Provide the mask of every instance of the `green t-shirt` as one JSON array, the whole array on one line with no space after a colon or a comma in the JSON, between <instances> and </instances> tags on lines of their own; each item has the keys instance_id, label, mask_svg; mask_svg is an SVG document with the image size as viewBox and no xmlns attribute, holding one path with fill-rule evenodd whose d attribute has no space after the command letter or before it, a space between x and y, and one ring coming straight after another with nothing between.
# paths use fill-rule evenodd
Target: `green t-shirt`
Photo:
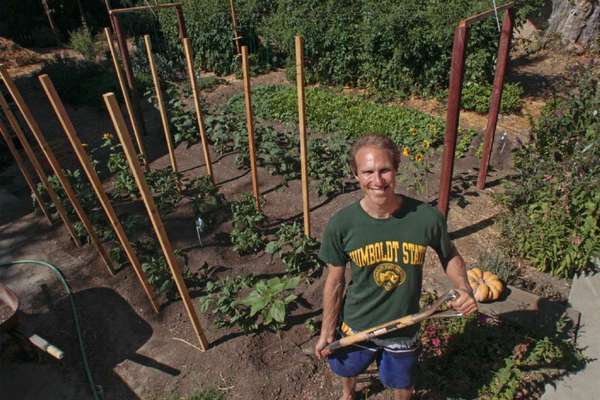
<instances>
[{"instance_id":1,"label":"green t-shirt","mask_svg":"<svg viewBox=\"0 0 600 400\"><path fill-rule=\"evenodd\" d=\"M336 266L345 266L350 262L352 273L343 306L342 320L355 332L369 328L419 311L419 303L422 281L422 268L427 247L434 248L445 266L452 254L452 249L444 217L434 208L424 203L402 195L402 205L391 217L384 219L373 218L364 211L358 201L337 212L330 220L323 235L319 256L324 262ZM415 335L419 327L415 325L387 335L383 338L402 337L407 338Z\"/></svg>"}]
</instances>

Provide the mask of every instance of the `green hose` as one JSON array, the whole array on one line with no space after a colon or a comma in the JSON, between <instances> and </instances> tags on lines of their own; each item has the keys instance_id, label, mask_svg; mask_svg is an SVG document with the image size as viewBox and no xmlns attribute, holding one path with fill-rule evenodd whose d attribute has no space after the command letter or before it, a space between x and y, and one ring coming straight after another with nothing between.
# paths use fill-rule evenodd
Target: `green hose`
<instances>
[{"instance_id":1,"label":"green hose","mask_svg":"<svg viewBox=\"0 0 600 400\"><path fill-rule=\"evenodd\" d=\"M89 367L82 336L74 298L70 287L61 271L55 266L49 263L42 261L24 259L26 260L19 260L2 264L0 264L0 267L7 267L20 264L32 264L46 267L53 271L63 285L69 297L74 321L79 343L83 364L88 382L92 392L94 400L101 400L102 398L101 389L95 385Z\"/></svg>"}]
</instances>

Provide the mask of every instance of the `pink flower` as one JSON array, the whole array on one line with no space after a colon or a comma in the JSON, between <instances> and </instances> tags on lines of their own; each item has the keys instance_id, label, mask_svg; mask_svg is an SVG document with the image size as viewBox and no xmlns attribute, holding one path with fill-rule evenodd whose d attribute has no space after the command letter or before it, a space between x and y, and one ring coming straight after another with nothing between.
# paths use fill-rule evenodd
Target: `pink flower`
<instances>
[{"instance_id":1,"label":"pink flower","mask_svg":"<svg viewBox=\"0 0 600 400\"><path fill-rule=\"evenodd\" d=\"M433 338L431 341L432 345L435 347L439 347L441 343L441 340L438 338Z\"/></svg>"}]
</instances>

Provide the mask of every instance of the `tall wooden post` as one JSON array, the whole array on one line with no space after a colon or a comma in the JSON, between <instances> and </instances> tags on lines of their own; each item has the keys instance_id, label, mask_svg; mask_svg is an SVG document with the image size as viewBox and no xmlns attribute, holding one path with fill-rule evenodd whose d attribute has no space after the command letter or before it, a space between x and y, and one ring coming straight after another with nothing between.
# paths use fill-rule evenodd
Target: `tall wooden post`
<instances>
[{"instance_id":1,"label":"tall wooden post","mask_svg":"<svg viewBox=\"0 0 600 400\"><path fill-rule=\"evenodd\" d=\"M458 129L462 83L464 72L465 50L465 45L467 34L467 27L464 21L461 21L455 30L453 48L447 110L442 169L440 178L438 208L443 215L447 218L451 181L453 173L457 129Z\"/></svg>"},{"instance_id":2,"label":"tall wooden post","mask_svg":"<svg viewBox=\"0 0 600 400\"><path fill-rule=\"evenodd\" d=\"M481 190L485 188L486 177L489 165L498 117L500 110L504 80L507 65L509 57L510 43L512 38L513 26L513 20L511 8L505 9L500 39L496 64L496 68L492 95L490 101L490 105L485 133L483 152L480 163L477 186Z\"/></svg>"},{"instance_id":3,"label":"tall wooden post","mask_svg":"<svg viewBox=\"0 0 600 400\"><path fill-rule=\"evenodd\" d=\"M174 254L173 248L169 239L153 198L149 188L144 179L143 173L138 161L132 144L131 139L116 99L113 93L107 93L103 97L116 131L123 147L123 149L140 192L148 214L173 277L200 344L200 348L204 351L208 348L208 342L201 327L199 319L190 297L188 289L184 281L179 264Z\"/></svg>"},{"instance_id":4,"label":"tall wooden post","mask_svg":"<svg viewBox=\"0 0 600 400\"><path fill-rule=\"evenodd\" d=\"M62 204L58 196L50 184L43 168L37 158L17 120L3 96L0 93L0 106L5 114L11 126L23 148L33 167L56 209L57 212L70 236L77 247L81 246L81 244L75 233L72 225L68 218L67 213ZM2 68L0 65L0 71Z\"/></svg>"},{"instance_id":5,"label":"tall wooden post","mask_svg":"<svg viewBox=\"0 0 600 400\"><path fill-rule=\"evenodd\" d=\"M232 22L232 29L236 46L237 54L240 55L241 51L239 38L237 27L237 21L234 4L234 0L230 0L230 11Z\"/></svg>"},{"instance_id":6,"label":"tall wooden post","mask_svg":"<svg viewBox=\"0 0 600 400\"><path fill-rule=\"evenodd\" d=\"M150 67L160 115L169 155L172 168L174 172L178 172L177 163L174 151L175 146L174 145L170 129L170 125L167 113L167 109L160 83L159 78L152 51L152 47L150 37L149 35L144 35L145 46Z\"/></svg>"},{"instance_id":7,"label":"tall wooden post","mask_svg":"<svg viewBox=\"0 0 600 400\"><path fill-rule=\"evenodd\" d=\"M0 73L10 93L37 142L47 159L52 169L62 186L77 215L81 221L93 244L110 273L114 275L114 271L110 257L102 245L87 214L81 205L69 181L41 131L38 124L18 89L8 74L5 68L0 67Z\"/></svg>"},{"instance_id":8,"label":"tall wooden post","mask_svg":"<svg viewBox=\"0 0 600 400\"><path fill-rule=\"evenodd\" d=\"M83 146L60 98L49 76L45 74L38 77L42 86L67 137L68 138L83 169L94 190L97 197L107 216L128 259L154 311L159 313L159 307L156 302L154 292L148 283L139 260L117 216L87 153Z\"/></svg>"},{"instance_id":9,"label":"tall wooden post","mask_svg":"<svg viewBox=\"0 0 600 400\"><path fill-rule=\"evenodd\" d=\"M134 105L127 88L115 50L111 34L108 28L104 28L105 35L107 40L115 71L125 103L138 148L139 151L146 163L147 161L145 150L142 139L142 131L139 125Z\"/></svg>"},{"instance_id":10,"label":"tall wooden post","mask_svg":"<svg viewBox=\"0 0 600 400\"><path fill-rule=\"evenodd\" d=\"M302 36L295 36L296 65L297 97L298 102L299 124L300 146L302 195L303 201L304 231L306 236L310 236L311 232L310 221L310 210L309 203L308 180L307 155L306 121L305 110L304 75L303 58L304 60L304 42Z\"/></svg>"},{"instance_id":11,"label":"tall wooden post","mask_svg":"<svg viewBox=\"0 0 600 400\"><path fill-rule=\"evenodd\" d=\"M251 100L251 88L249 67L248 60L248 50L247 46L242 46L241 50L242 58L243 81L247 130L248 134L248 149L249 153L251 170L253 194L255 198L257 210L261 210L259 189L258 185L257 172L256 153L254 135L253 112Z\"/></svg>"},{"instance_id":12,"label":"tall wooden post","mask_svg":"<svg viewBox=\"0 0 600 400\"><path fill-rule=\"evenodd\" d=\"M50 214L41 198L40 197L37 191L34 183L31 177L28 172L25 164L14 145L8 129L0 119L0 134L4 139L16 163L33 195L35 200L38 204L42 212L46 218L50 225L52 225L52 221Z\"/></svg>"},{"instance_id":13,"label":"tall wooden post","mask_svg":"<svg viewBox=\"0 0 600 400\"><path fill-rule=\"evenodd\" d=\"M187 68L188 76L192 90L195 109L196 113L199 132L204 158L206 165L207 173L213 183L215 183L212 167L204 121L204 117L201 108L199 90L197 86L197 81L194 69L193 56L191 41L188 37L183 39L183 44Z\"/></svg>"}]
</instances>

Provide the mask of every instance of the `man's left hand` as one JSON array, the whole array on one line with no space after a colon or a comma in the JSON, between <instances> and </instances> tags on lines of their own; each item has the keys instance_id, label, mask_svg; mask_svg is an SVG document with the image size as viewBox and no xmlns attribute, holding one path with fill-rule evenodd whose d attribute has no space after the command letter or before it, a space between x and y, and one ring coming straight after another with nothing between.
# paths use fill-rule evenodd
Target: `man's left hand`
<instances>
[{"instance_id":1,"label":"man's left hand","mask_svg":"<svg viewBox=\"0 0 600 400\"><path fill-rule=\"evenodd\" d=\"M468 291L463 289L455 289L459 293L459 297L450 303L453 308L464 315L468 315L473 313L477 311L478 307L473 295L472 291Z\"/></svg>"}]
</instances>

